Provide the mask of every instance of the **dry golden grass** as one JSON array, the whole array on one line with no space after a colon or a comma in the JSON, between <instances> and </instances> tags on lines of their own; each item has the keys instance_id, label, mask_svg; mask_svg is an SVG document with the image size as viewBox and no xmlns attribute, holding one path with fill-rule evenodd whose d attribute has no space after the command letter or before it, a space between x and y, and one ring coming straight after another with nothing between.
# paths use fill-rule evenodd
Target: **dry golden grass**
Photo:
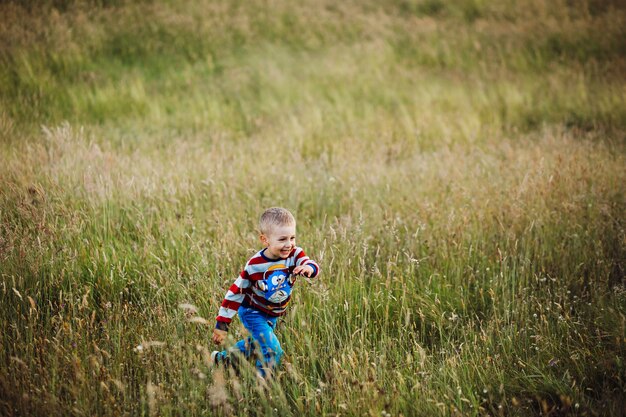
<instances>
[{"instance_id":1,"label":"dry golden grass","mask_svg":"<svg viewBox=\"0 0 626 417\"><path fill-rule=\"evenodd\" d=\"M624 112L624 11L618 2L576 1L487 2L426 0L371 2L252 2L210 1L76 3L70 2L2 3L0 25L0 415L551 415L618 415L623 408L626 343ZM258 248L255 220L264 207L284 205L297 214L299 243L323 266L323 275L315 282L300 281L290 313L277 330L287 356L271 381L259 381L250 365L238 375L210 369L210 328L221 299L247 257ZM243 335L243 328L235 325L230 342Z\"/></svg>"}]
</instances>

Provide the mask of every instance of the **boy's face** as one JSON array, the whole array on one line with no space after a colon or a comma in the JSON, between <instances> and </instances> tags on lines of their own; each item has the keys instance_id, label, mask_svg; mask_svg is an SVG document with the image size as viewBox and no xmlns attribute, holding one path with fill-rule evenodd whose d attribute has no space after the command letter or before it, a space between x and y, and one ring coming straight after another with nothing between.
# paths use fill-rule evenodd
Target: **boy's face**
<instances>
[{"instance_id":1,"label":"boy's face","mask_svg":"<svg viewBox=\"0 0 626 417\"><path fill-rule=\"evenodd\" d=\"M262 242L267 248L265 255L272 259L286 259L296 244L296 225L274 225L269 232L260 236Z\"/></svg>"}]
</instances>

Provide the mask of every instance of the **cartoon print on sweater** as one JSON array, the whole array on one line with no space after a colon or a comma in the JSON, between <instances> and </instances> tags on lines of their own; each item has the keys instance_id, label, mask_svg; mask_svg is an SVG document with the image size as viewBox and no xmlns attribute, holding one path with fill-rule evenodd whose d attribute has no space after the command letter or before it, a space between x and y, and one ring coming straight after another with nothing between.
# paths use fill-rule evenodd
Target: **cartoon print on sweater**
<instances>
[{"instance_id":1,"label":"cartoon print on sweater","mask_svg":"<svg viewBox=\"0 0 626 417\"><path fill-rule=\"evenodd\" d=\"M262 297L272 303L277 304L282 303L290 297L293 284L293 280L288 268L282 264L272 265L268 270L263 273L263 279L256 282L256 284L253 288L254 293L258 296Z\"/></svg>"}]
</instances>

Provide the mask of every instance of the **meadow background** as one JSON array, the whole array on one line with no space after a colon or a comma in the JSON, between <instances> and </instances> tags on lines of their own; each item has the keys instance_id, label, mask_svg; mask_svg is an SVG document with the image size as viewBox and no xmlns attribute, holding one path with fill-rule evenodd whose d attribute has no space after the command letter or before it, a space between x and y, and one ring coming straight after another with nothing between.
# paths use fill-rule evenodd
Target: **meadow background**
<instances>
[{"instance_id":1,"label":"meadow background","mask_svg":"<svg viewBox=\"0 0 626 417\"><path fill-rule=\"evenodd\" d=\"M228 0L112 1L26 0L0 2L0 416L337 415L352 416L567 415L623 415L626 404L626 227L626 11L622 2L606 0L362 0L328 1ZM255 222L263 208L276 205L292 209L298 220L298 242L324 269L319 280L299 281L289 314L278 327L286 361L272 381L260 384L246 367L239 377L209 368L210 336L219 303L246 260L259 246ZM235 325L233 339L243 330Z\"/></svg>"}]
</instances>

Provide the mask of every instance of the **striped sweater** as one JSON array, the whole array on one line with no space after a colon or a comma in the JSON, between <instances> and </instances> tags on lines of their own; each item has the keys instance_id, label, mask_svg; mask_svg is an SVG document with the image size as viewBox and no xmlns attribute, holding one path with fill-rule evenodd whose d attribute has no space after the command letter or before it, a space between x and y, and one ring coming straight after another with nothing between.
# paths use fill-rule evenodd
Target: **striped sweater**
<instances>
[{"instance_id":1,"label":"striped sweater","mask_svg":"<svg viewBox=\"0 0 626 417\"><path fill-rule=\"evenodd\" d=\"M216 329L226 330L242 304L259 310L271 316L281 316L285 314L286 308L291 298L291 291L296 279L292 272L296 266L305 265L311 266L314 271L310 278L316 277L320 271L319 265L308 257L301 247L295 247L286 259L271 260L265 256L265 249L258 252L247 262L245 267L227 292L218 313Z\"/></svg>"}]
</instances>

